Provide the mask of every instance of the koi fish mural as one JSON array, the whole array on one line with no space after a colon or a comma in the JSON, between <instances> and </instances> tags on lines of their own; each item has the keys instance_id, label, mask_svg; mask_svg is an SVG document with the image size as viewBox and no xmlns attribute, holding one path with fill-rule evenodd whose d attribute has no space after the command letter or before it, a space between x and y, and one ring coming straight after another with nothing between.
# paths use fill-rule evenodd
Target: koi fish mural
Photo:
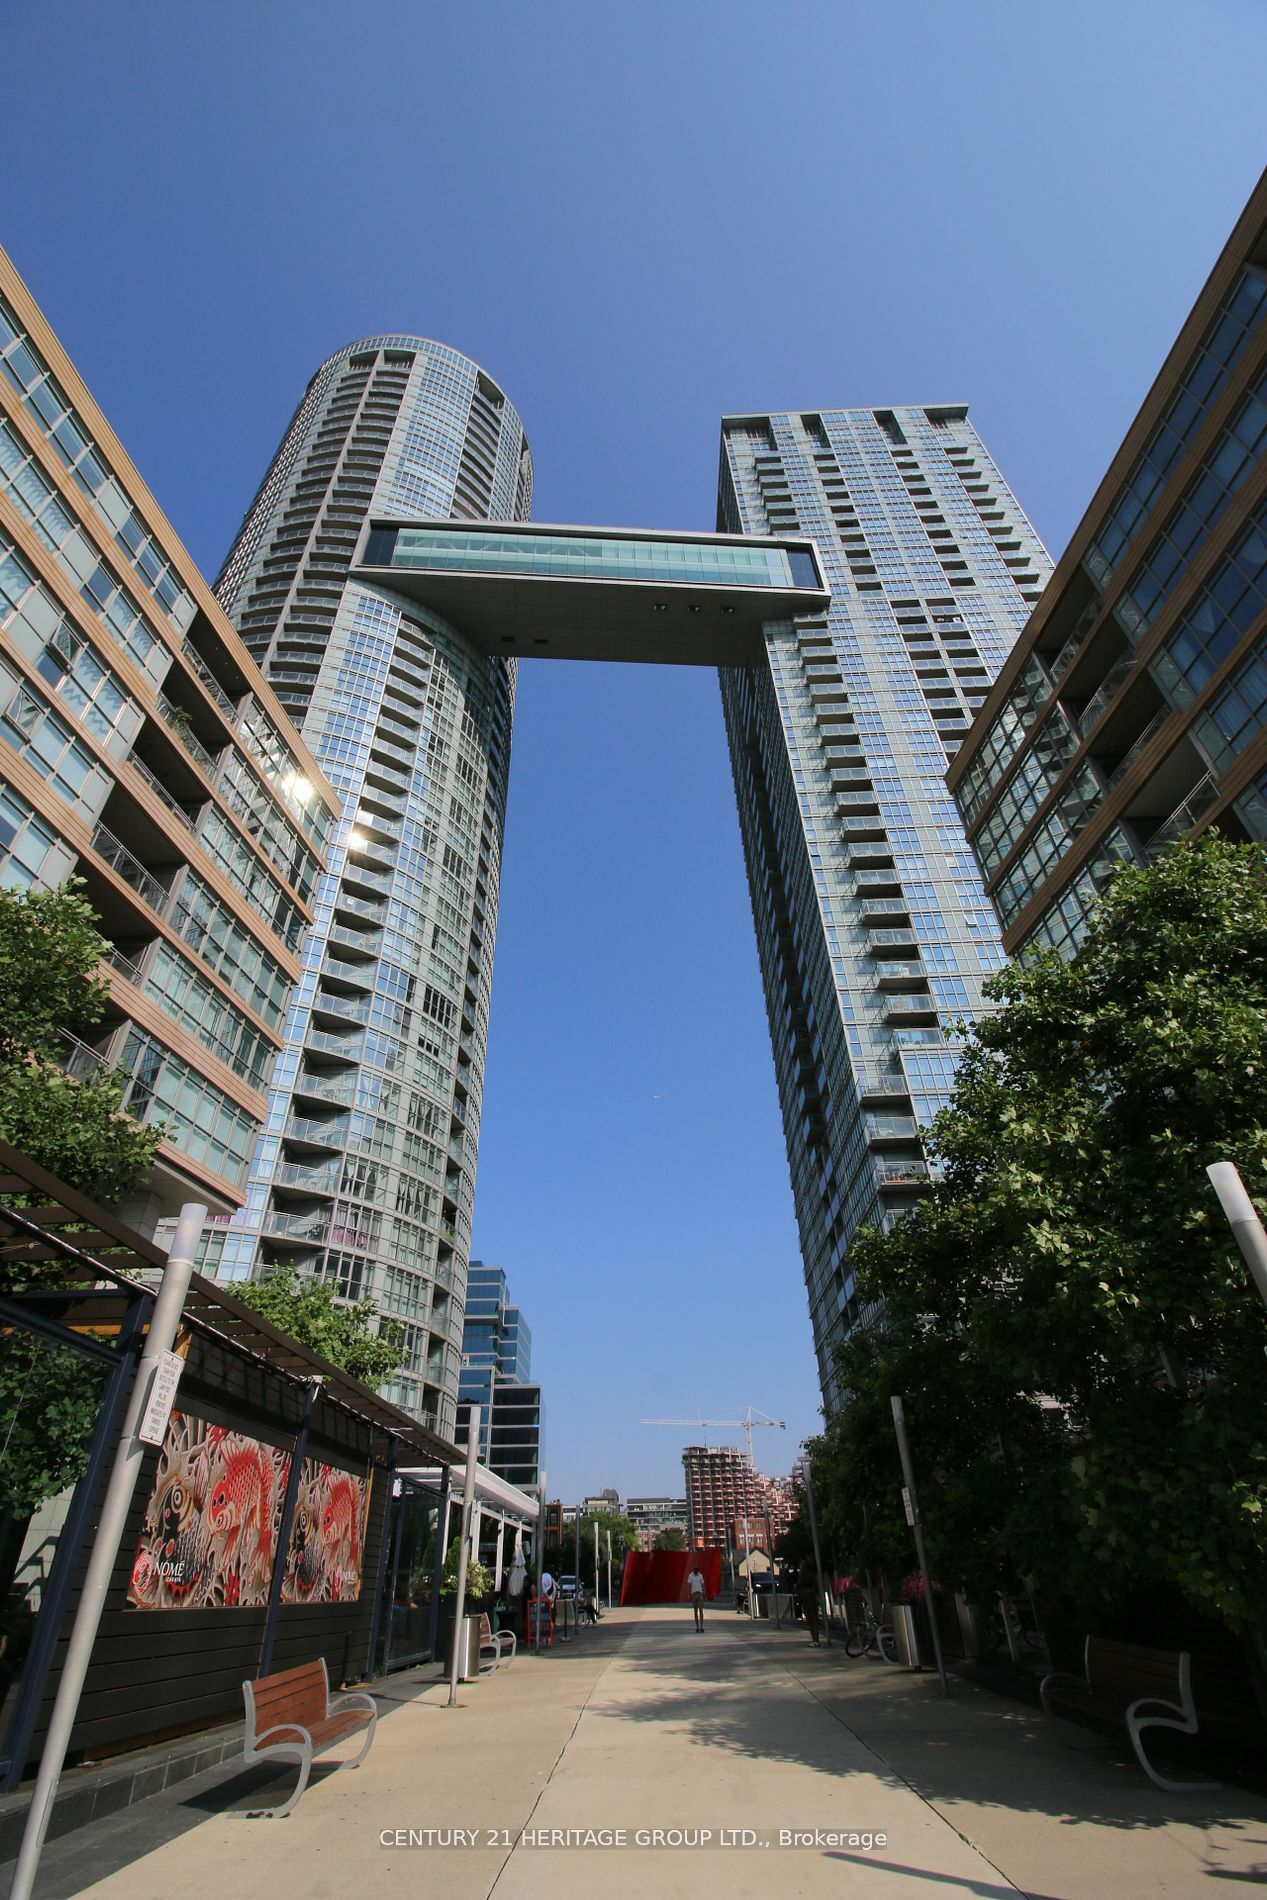
<instances>
[{"instance_id":1,"label":"koi fish mural","mask_svg":"<svg viewBox=\"0 0 1267 1900\"><path fill-rule=\"evenodd\" d=\"M288 1452L175 1410L168 1424L127 1591L130 1608L150 1610L264 1607L276 1564L278 1534L290 1467ZM301 1471L283 1576L282 1601L287 1604L346 1602L358 1599L370 1482L340 1468L305 1458Z\"/></svg>"}]
</instances>

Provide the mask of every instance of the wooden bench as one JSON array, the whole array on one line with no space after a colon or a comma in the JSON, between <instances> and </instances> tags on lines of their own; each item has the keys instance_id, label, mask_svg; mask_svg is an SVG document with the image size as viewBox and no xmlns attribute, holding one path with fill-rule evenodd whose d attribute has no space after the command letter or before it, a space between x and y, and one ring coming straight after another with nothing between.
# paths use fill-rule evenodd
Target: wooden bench
<instances>
[{"instance_id":1,"label":"wooden bench","mask_svg":"<svg viewBox=\"0 0 1267 1900\"><path fill-rule=\"evenodd\" d=\"M479 1637L480 1673L488 1673L498 1668L504 1662L513 1660L517 1651L517 1638L511 1629L493 1631L488 1613L482 1613L480 1617ZM486 1663L483 1659L487 1653L493 1659ZM505 1653L509 1646L509 1656Z\"/></svg>"},{"instance_id":2,"label":"wooden bench","mask_svg":"<svg viewBox=\"0 0 1267 1900\"><path fill-rule=\"evenodd\" d=\"M339 1768L357 1767L366 1756L373 1740L379 1711L369 1694L353 1693L331 1698L324 1657L292 1669L243 1683L246 1719L245 1762L292 1760L300 1765L299 1781L289 1800L278 1808L237 1810L238 1818L284 1818L292 1812L307 1784L314 1756L365 1726L369 1729L359 1753L338 1764Z\"/></svg>"},{"instance_id":3,"label":"wooden bench","mask_svg":"<svg viewBox=\"0 0 1267 1900\"><path fill-rule=\"evenodd\" d=\"M1138 1761L1154 1784L1169 1792L1199 1791L1220 1785L1209 1780L1193 1782L1171 1780L1158 1773L1149 1762L1140 1738L1145 1730L1159 1728L1194 1735L1198 1729L1198 1718L1192 1692L1190 1652L1149 1648L1090 1636L1085 1639L1082 1678L1057 1672L1047 1676L1039 1686L1043 1709L1056 1726L1054 1705L1125 1726Z\"/></svg>"}]
</instances>

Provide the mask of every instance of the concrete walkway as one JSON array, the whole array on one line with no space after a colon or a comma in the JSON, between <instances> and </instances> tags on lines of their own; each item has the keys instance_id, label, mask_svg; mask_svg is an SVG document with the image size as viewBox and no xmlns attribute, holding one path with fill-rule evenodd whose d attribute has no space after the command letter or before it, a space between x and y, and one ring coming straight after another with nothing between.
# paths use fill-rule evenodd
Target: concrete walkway
<instances>
[{"instance_id":1,"label":"concrete walkway","mask_svg":"<svg viewBox=\"0 0 1267 1900\"><path fill-rule=\"evenodd\" d=\"M284 1822L230 1820L223 1810L259 1801L258 1784L236 1785L221 1772L49 1847L40 1900L82 1892L99 1900L348 1900L419 1892L449 1900L539 1900L600 1892L604 1900L669 1891L739 1900L797 1895L1030 1895L1036 1900L1215 1895L1218 1883L1267 1881L1267 1803L1236 1790L1165 1796L1145 1780L1129 1754L1068 1751L1032 1712L958 1680L946 1704L935 1681L812 1647L801 1631L776 1631L715 1609L698 1637L685 1610L618 1611L578 1641L462 1688L460 1708L448 1711L443 1686L393 1678L379 1699L386 1712L367 1763L353 1774L317 1773L295 1816Z\"/></svg>"}]
</instances>

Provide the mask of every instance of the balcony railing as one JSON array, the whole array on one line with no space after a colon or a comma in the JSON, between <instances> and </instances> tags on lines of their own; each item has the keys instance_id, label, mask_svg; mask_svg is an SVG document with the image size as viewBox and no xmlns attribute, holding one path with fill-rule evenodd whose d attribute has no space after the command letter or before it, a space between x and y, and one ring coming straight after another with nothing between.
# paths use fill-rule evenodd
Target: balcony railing
<instances>
[{"instance_id":1,"label":"balcony railing","mask_svg":"<svg viewBox=\"0 0 1267 1900\"><path fill-rule=\"evenodd\" d=\"M319 1015L331 1016L346 1022L364 1026L369 1020L369 1002L355 1002L351 999L320 991L314 997L312 1007L314 1016Z\"/></svg>"},{"instance_id":2,"label":"balcony railing","mask_svg":"<svg viewBox=\"0 0 1267 1900\"><path fill-rule=\"evenodd\" d=\"M220 684L203 658L187 637L182 642L182 651L200 680L212 698L231 724L236 724L239 710L239 702L234 701Z\"/></svg>"},{"instance_id":3,"label":"balcony railing","mask_svg":"<svg viewBox=\"0 0 1267 1900\"><path fill-rule=\"evenodd\" d=\"M155 695L160 715L179 742L201 768L208 777L214 780L218 769L218 761L193 731L189 715L184 709L176 706L160 691Z\"/></svg>"},{"instance_id":4,"label":"balcony railing","mask_svg":"<svg viewBox=\"0 0 1267 1900\"><path fill-rule=\"evenodd\" d=\"M308 1100L314 1100L350 1108L354 1104L356 1093L356 1082L333 1082L317 1080L301 1070L297 1076L293 1086L294 1094Z\"/></svg>"},{"instance_id":5,"label":"balcony railing","mask_svg":"<svg viewBox=\"0 0 1267 1900\"><path fill-rule=\"evenodd\" d=\"M345 867L343 878L344 884L381 893L385 895L390 892L392 881L391 875L362 868L349 861Z\"/></svg>"},{"instance_id":6,"label":"balcony railing","mask_svg":"<svg viewBox=\"0 0 1267 1900\"><path fill-rule=\"evenodd\" d=\"M1157 732L1170 716L1171 709L1163 705L1148 723L1111 772L1106 775L1106 786L1111 787L1117 784L1126 774L1151 741Z\"/></svg>"},{"instance_id":7,"label":"balcony railing","mask_svg":"<svg viewBox=\"0 0 1267 1900\"><path fill-rule=\"evenodd\" d=\"M127 763L143 780L149 789L164 807L192 834L196 828L196 821L184 808L170 791L134 751L128 754Z\"/></svg>"},{"instance_id":8,"label":"balcony railing","mask_svg":"<svg viewBox=\"0 0 1267 1900\"><path fill-rule=\"evenodd\" d=\"M878 1161L875 1167L877 1182L882 1189L888 1187L902 1187L926 1184L929 1178L929 1171L926 1163L921 1159Z\"/></svg>"},{"instance_id":9,"label":"balcony railing","mask_svg":"<svg viewBox=\"0 0 1267 1900\"><path fill-rule=\"evenodd\" d=\"M284 1163L276 1169L273 1176L274 1184L286 1187L300 1188L313 1192L335 1194L338 1190L342 1173L342 1164L319 1166L308 1166L297 1163Z\"/></svg>"},{"instance_id":10,"label":"balcony railing","mask_svg":"<svg viewBox=\"0 0 1267 1900\"><path fill-rule=\"evenodd\" d=\"M155 912L161 915L165 909L169 895L167 888L147 871L140 862L104 825L98 824L94 829L91 841L93 851L113 868Z\"/></svg>"},{"instance_id":11,"label":"balcony railing","mask_svg":"<svg viewBox=\"0 0 1267 1900\"><path fill-rule=\"evenodd\" d=\"M360 1061L364 1050L364 1034L355 1034L344 1037L310 1028L304 1038L304 1047L352 1063Z\"/></svg>"},{"instance_id":12,"label":"balcony railing","mask_svg":"<svg viewBox=\"0 0 1267 1900\"><path fill-rule=\"evenodd\" d=\"M1079 732L1085 739L1099 721L1107 707L1137 663L1134 651L1129 649L1123 653L1109 670L1097 691L1087 703L1077 722Z\"/></svg>"},{"instance_id":13,"label":"balcony railing","mask_svg":"<svg viewBox=\"0 0 1267 1900\"><path fill-rule=\"evenodd\" d=\"M283 1124L282 1139L292 1139L337 1150L343 1147L347 1139L350 1123L344 1118L313 1119L293 1115Z\"/></svg>"},{"instance_id":14,"label":"balcony railing","mask_svg":"<svg viewBox=\"0 0 1267 1900\"><path fill-rule=\"evenodd\" d=\"M1218 800L1220 793L1212 775L1207 773L1193 788L1182 803L1148 839L1143 848L1143 856L1150 861L1188 832Z\"/></svg>"},{"instance_id":15,"label":"balcony railing","mask_svg":"<svg viewBox=\"0 0 1267 1900\"><path fill-rule=\"evenodd\" d=\"M342 889L335 896L333 906L336 913L349 913L364 917L380 927L383 920L383 910L381 902L355 898Z\"/></svg>"},{"instance_id":16,"label":"balcony railing","mask_svg":"<svg viewBox=\"0 0 1267 1900\"><path fill-rule=\"evenodd\" d=\"M864 1132L868 1141L875 1143L899 1140L912 1141L918 1139L919 1125L913 1116L875 1114L866 1114L863 1119Z\"/></svg>"}]
</instances>

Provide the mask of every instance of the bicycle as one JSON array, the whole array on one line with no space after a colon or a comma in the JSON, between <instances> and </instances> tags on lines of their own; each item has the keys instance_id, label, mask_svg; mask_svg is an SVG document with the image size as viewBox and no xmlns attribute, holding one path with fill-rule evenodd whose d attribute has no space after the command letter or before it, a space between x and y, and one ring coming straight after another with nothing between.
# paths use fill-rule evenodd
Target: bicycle
<instances>
[{"instance_id":1,"label":"bicycle","mask_svg":"<svg viewBox=\"0 0 1267 1900\"><path fill-rule=\"evenodd\" d=\"M849 1628L844 1643L846 1656L854 1659L874 1653L886 1662L896 1663L898 1659L896 1635L891 1625L881 1624L868 1604L864 1602L861 1612L862 1621L860 1628Z\"/></svg>"}]
</instances>

